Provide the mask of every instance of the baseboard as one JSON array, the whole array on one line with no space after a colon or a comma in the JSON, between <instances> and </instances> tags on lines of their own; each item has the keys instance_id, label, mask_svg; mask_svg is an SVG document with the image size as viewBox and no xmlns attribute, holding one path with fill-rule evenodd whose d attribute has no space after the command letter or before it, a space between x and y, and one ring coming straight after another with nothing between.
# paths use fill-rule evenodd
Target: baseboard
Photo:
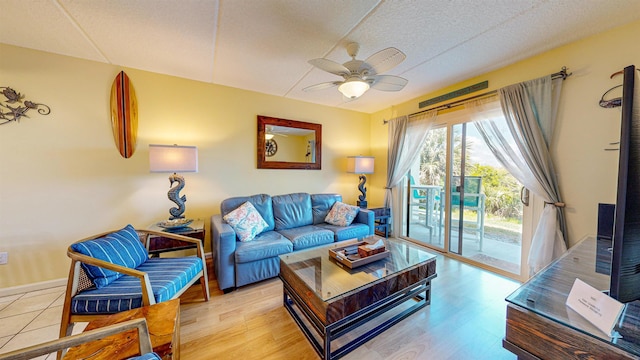
<instances>
[{"instance_id":1,"label":"baseboard","mask_svg":"<svg viewBox=\"0 0 640 360\"><path fill-rule=\"evenodd\" d=\"M30 292L51 288L53 287L66 286L67 278L61 278L59 279L50 280L42 282L28 284L5 288L0 288L0 297L10 296L12 295ZM212 252L205 253L205 261L212 261L212 254Z\"/></svg>"},{"instance_id":2,"label":"baseboard","mask_svg":"<svg viewBox=\"0 0 640 360\"><path fill-rule=\"evenodd\" d=\"M10 296L12 295L30 292L51 288L53 287L66 286L67 278L61 278L59 279L50 280L42 282L28 284L5 288L0 289L0 297Z\"/></svg>"}]
</instances>

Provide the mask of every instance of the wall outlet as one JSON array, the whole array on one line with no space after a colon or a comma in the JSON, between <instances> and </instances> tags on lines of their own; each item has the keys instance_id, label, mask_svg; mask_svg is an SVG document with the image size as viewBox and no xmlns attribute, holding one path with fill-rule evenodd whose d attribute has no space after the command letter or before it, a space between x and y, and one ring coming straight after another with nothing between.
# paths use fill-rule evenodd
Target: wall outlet
<instances>
[{"instance_id":1,"label":"wall outlet","mask_svg":"<svg viewBox=\"0 0 640 360\"><path fill-rule=\"evenodd\" d=\"M3 265L8 263L8 252L0 252L0 265Z\"/></svg>"}]
</instances>

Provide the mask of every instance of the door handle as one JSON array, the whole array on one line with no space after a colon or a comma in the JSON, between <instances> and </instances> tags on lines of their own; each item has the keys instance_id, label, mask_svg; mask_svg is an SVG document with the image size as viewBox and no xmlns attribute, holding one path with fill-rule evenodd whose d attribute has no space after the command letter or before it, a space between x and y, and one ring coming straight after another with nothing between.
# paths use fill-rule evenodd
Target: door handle
<instances>
[{"instance_id":1,"label":"door handle","mask_svg":"<svg viewBox=\"0 0 640 360\"><path fill-rule=\"evenodd\" d=\"M529 206L529 190L525 187L523 186L521 189L520 195L520 199L523 205L528 206Z\"/></svg>"}]
</instances>

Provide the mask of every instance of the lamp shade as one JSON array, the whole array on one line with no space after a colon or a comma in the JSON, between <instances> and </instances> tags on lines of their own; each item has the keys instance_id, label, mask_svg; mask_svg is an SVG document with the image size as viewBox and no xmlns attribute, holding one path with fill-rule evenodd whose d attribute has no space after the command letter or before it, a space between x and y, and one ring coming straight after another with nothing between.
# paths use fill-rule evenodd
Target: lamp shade
<instances>
[{"instance_id":1,"label":"lamp shade","mask_svg":"<svg viewBox=\"0 0 640 360\"><path fill-rule=\"evenodd\" d=\"M359 79L349 79L338 87L338 90L345 96L349 98L354 99L359 97L363 95L370 87L368 83Z\"/></svg>"},{"instance_id":2,"label":"lamp shade","mask_svg":"<svg viewBox=\"0 0 640 360\"><path fill-rule=\"evenodd\" d=\"M153 145L149 144L149 154L150 172L198 172L198 164L197 147L193 146L163 145Z\"/></svg>"},{"instance_id":3,"label":"lamp shade","mask_svg":"<svg viewBox=\"0 0 640 360\"><path fill-rule=\"evenodd\" d=\"M374 171L374 157L368 156L348 156L347 159L347 173L368 174L372 174Z\"/></svg>"}]
</instances>

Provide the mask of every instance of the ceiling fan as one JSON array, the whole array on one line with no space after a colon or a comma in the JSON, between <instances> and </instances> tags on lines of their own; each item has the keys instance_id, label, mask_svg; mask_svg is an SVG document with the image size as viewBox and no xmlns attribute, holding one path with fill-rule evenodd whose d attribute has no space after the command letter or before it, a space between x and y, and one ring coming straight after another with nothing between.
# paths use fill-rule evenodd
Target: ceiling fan
<instances>
[{"instance_id":1,"label":"ceiling fan","mask_svg":"<svg viewBox=\"0 0 640 360\"><path fill-rule=\"evenodd\" d=\"M272 139L275 135L284 136L282 137L287 137L288 135L281 131L282 127L271 125L267 125L265 128L265 138L268 140Z\"/></svg>"},{"instance_id":2,"label":"ceiling fan","mask_svg":"<svg viewBox=\"0 0 640 360\"><path fill-rule=\"evenodd\" d=\"M352 59L342 64L323 58L319 58L308 61L310 64L320 69L339 76L343 77L344 81L337 81L321 83L304 88L303 91L312 91L325 89L337 86L339 91L347 98L352 100L358 98L370 88L385 91L401 91L408 82L408 80L401 77L390 75L379 75L382 73L392 69L406 59L406 55L396 48L390 47L373 54L363 61L356 59L360 46L356 42L346 45L347 52Z\"/></svg>"}]
</instances>

